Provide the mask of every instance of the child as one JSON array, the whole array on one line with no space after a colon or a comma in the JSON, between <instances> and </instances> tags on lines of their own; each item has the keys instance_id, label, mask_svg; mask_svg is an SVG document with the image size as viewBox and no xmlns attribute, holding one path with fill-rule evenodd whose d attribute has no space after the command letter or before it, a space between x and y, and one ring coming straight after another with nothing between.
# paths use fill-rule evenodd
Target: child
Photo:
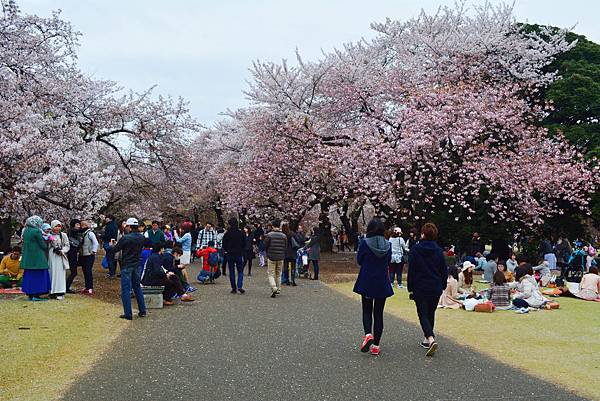
<instances>
[{"instance_id":1,"label":"child","mask_svg":"<svg viewBox=\"0 0 600 401\"><path fill-rule=\"evenodd\" d=\"M513 282L514 280L513 274L511 271L507 271L506 266L501 262L499 262L497 268L497 270L503 273L505 277L507 283L509 282Z\"/></svg>"},{"instance_id":2,"label":"child","mask_svg":"<svg viewBox=\"0 0 600 401\"><path fill-rule=\"evenodd\" d=\"M539 282L543 288L544 287L550 282L552 276L548 261L540 261L540 265L533 267L533 271L536 272L540 271L540 277Z\"/></svg>"},{"instance_id":3,"label":"child","mask_svg":"<svg viewBox=\"0 0 600 401\"><path fill-rule=\"evenodd\" d=\"M497 310L507 310L511 308L510 291L510 287L505 283L507 282L506 278L505 273L498 269L493 277L493 284L490 290L490 298L491 302L495 305ZM502 265L498 265L500 266L505 267Z\"/></svg>"},{"instance_id":4,"label":"child","mask_svg":"<svg viewBox=\"0 0 600 401\"><path fill-rule=\"evenodd\" d=\"M258 246L259 266L260 267L264 267L266 264L266 250L265 246L264 235L261 235L259 238L257 246Z\"/></svg>"},{"instance_id":5,"label":"child","mask_svg":"<svg viewBox=\"0 0 600 401\"><path fill-rule=\"evenodd\" d=\"M208 282L213 283L215 278L217 278L219 258L218 251L215 247L215 243L211 240L206 248L197 251L196 257L202 257L203 263L203 268L200 272L197 278L199 282L204 283Z\"/></svg>"}]
</instances>

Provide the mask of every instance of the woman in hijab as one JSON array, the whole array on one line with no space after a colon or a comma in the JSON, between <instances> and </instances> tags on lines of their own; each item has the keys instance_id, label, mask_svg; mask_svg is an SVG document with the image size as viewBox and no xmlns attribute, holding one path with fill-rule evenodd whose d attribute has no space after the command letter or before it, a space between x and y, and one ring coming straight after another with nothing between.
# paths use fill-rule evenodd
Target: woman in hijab
<instances>
[{"instance_id":1,"label":"woman in hijab","mask_svg":"<svg viewBox=\"0 0 600 401\"><path fill-rule=\"evenodd\" d=\"M21 262L20 266L24 271L22 286L23 292L28 295L30 301L46 301L46 298L41 298L41 295L47 294L50 290L51 285L48 270L48 247L46 242L43 237L42 229L43 221L41 217L37 216L32 216L26 220L26 227L23 233L23 249Z\"/></svg>"},{"instance_id":2,"label":"woman in hijab","mask_svg":"<svg viewBox=\"0 0 600 401\"><path fill-rule=\"evenodd\" d=\"M51 287L50 296L59 300L63 300L67 289L66 286L66 272L69 268L69 262L67 257L70 247L69 240L67 234L62 232L62 223L57 220L51 221L52 235L53 239L50 243L50 247L48 255L48 262L51 279Z\"/></svg>"},{"instance_id":3,"label":"woman in hijab","mask_svg":"<svg viewBox=\"0 0 600 401\"><path fill-rule=\"evenodd\" d=\"M391 261L391 245L384 237L385 227L380 219L374 218L368 224L366 238L359 243L357 259L360 269L353 291L361 295L362 303L364 334L365 333L361 347L362 352L369 352L373 355L379 355L380 351L379 345L383 330L383 315L386 298L392 296L393 292L388 273L388 267Z\"/></svg>"}]
</instances>

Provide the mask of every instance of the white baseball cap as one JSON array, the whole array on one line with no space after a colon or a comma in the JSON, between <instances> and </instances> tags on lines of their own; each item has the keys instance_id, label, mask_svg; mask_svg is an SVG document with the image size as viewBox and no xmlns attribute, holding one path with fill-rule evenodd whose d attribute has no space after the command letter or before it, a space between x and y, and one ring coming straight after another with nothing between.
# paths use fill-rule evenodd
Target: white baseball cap
<instances>
[{"instance_id":1,"label":"white baseball cap","mask_svg":"<svg viewBox=\"0 0 600 401\"><path fill-rule=\"evenodd\" d=\"M132 217L130 218L128 218L126 222L126 225L131 226L138 226L139 224L137 219Z\"/></svg>"},{"instance_id":2,"label":"white baseball cap","mask_svg":"<svg viewBox=\"0 0 600 401\"><path fill-rule=\"evenodd\" d=\"M402 232L401 228L399 227L395 227L394 229L394 233L396 233L401 234Z\"/></svg>"}]
</instances>

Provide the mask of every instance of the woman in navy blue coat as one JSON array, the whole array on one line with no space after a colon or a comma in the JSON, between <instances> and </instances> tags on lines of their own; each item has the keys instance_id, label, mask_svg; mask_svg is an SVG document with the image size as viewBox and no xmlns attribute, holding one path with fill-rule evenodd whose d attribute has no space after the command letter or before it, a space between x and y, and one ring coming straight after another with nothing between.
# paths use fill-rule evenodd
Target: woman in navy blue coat
<instances>
[{"instance_id":1,"label":"woman in navy blue coat","mask_svg":"<svg viewBox=\"0 0 600 401\"><path fill-rule=\"evenodd\" d=\"M435 314L438 305L439 299L447 284L448 271L442 250L436 242L438 235L438 228L433 223L425 223L421 229L421 241L411 248L409 256L409 268L407 278L408 290L416 305L417 313L425 338L420 345L427 350L426 356L433 356L438 346L435 340L434 330Z\"/></svg>"},{"instance_id":2,"label":"woman in navy blue coat","mask_svg":"<svg viewBox=\"0 0 600 401\"><path fill-rule=\"evenodd\" d=\"M366 238L360 242L357 254L357 259L360 269L353 291L361 295L362 303L364 334L365 333L361 347L362 352L370 351L372 355L379 355L380 350L379 345L383 330L383 315L386 299L394 294L389 278L388 269L391 259L391 245L384 237L385 227L381 220L374 218L368 224Z\"/></svg>"}]
</instances>

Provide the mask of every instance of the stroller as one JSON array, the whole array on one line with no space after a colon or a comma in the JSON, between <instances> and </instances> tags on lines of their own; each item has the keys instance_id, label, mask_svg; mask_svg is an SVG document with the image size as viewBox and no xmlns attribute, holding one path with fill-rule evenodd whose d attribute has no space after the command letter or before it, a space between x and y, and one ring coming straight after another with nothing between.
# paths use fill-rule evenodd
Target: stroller
<instances>
[{"instance_id":1,"label":"stroller","mask_svg":"<svg viewBox=\"0 0 600 401\"><path fill-rule=\"evenodd\" d=\"M561 276L557 280L557 285L564 285L564 281L576 283L580 283L585 273L586 259L586 253L581 249L576 249L571 255L567 264L561 271Z\"/></svg>"},{"instance_id":2,"label":"stroller","mask_svg":"<svg viewBox=\"0 0 600 401\"><path fill-rule=\"evenodd\" d=\"M309 276L309 272L308 253L307 249L303 248L300 248L297 252L297 257L296 264L298 271L298 276L303 276L304 278L308 278Z\"/></svg>"}]
</instances>

